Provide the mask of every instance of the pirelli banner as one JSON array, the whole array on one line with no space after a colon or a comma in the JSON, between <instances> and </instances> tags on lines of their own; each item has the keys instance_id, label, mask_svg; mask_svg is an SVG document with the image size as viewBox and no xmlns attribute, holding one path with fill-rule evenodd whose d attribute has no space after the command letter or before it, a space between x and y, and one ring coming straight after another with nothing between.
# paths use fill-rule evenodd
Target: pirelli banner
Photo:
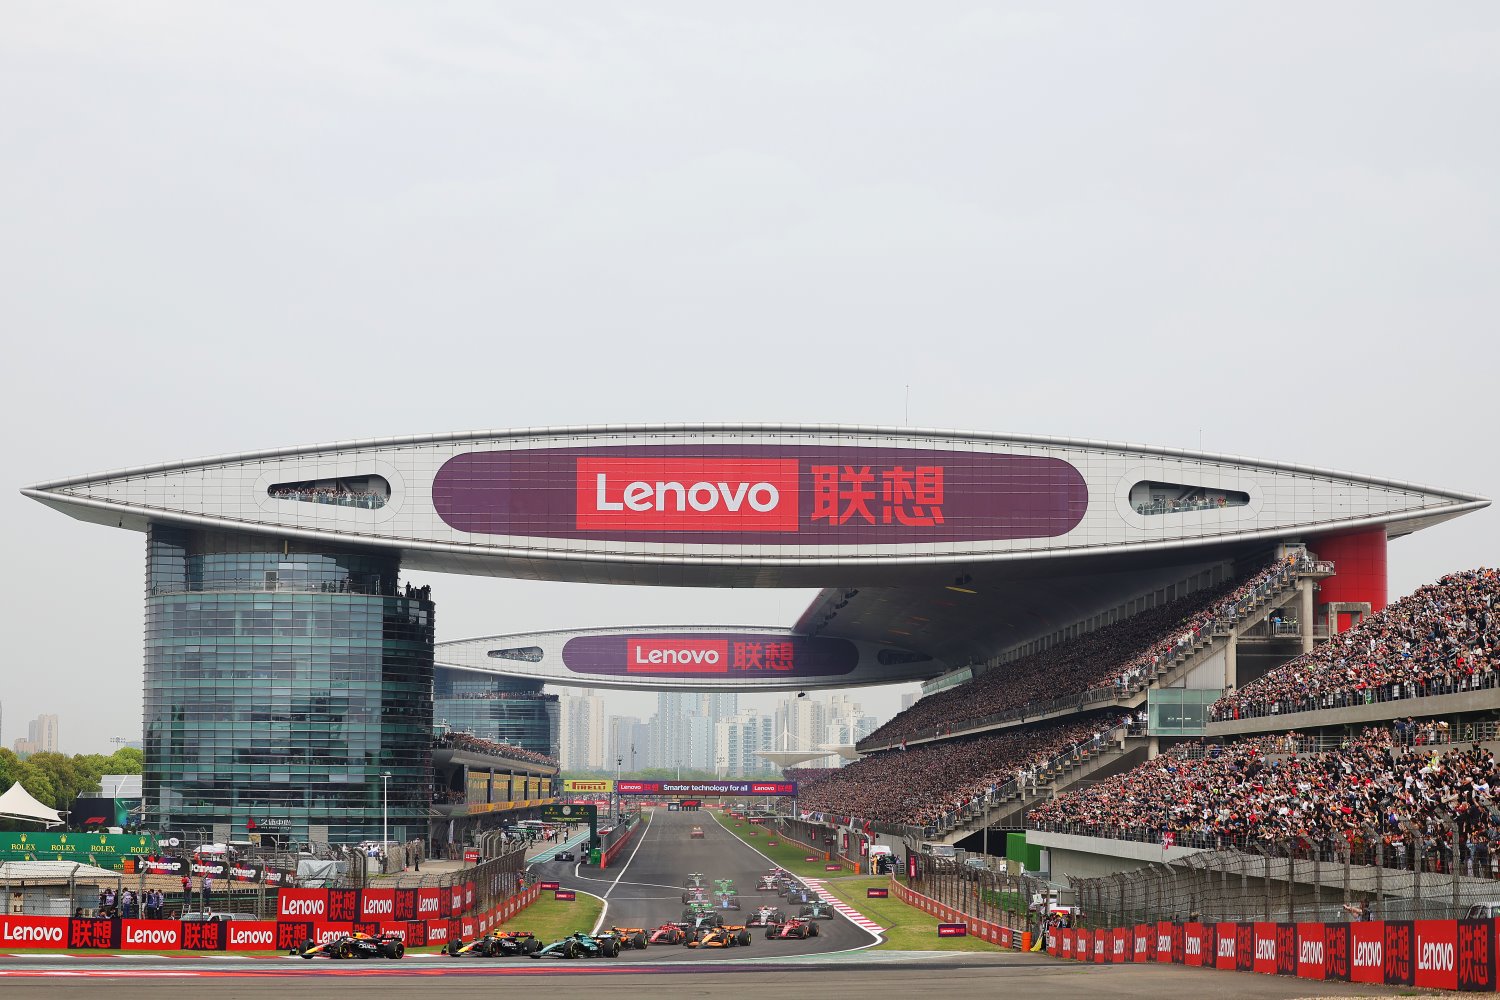
<instances>
[{"instance_id":1,"label":"pirelli banner","mask_svg":"<svg viewBox=\"0 0 1500 1000\"><path fill-rule=\"evenodd\" d=\"M614 790L614 779L585 780L571 779L565 779L562 783L562 794L567 795L586 795L611 794Z\"/></svg>"},{"instance_id":2,"label":"pirelli banner","mask_svg":"<svg viewBox=\"0 0 1500 1000\"><path fill-rule=\"evenodd\" d=\"M1057 957L1104 964L1153 962L1317 980L1347 981L1419 988L1494 992L1497 986L1496 951L1500 944L1496 919L1472 920L1366 921L1348 923L1284 922L1157 923L1106 929L1055 929L1048 934L1047 951Z\"/></svg>"}]
</instances>

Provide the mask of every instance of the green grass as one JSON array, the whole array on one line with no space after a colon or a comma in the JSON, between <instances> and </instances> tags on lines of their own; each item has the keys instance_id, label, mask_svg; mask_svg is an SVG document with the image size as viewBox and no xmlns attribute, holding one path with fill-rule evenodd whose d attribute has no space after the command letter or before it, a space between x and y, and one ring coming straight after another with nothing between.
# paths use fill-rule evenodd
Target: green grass
<instances>
[{"instance_id":1,"label":"green grass","mask_svg":"<svg viewBox=\"0 0 1500 1000\"><path fill-rule=\"evenodd\" d=\"M893 895L884 899L868 899L864 892L871 887L888 887L891 881L885 877L869 878L853 877L828 881L826 886L835 896L887 929L884 941L875 950L918 950L972 952L993 952L999 950L997 946L977 937L960 937L940 938L937 934L937 920L926 912L906 904Z\"/></svg>"},{"instance_id":2,"label":"green grass","mask_svg":"<svg viewBox=\"0 0 1500 1000\"><path fill-rule=\"evenodd\" d=\"M778 866L795 875L818 878L837 877L842 873L826 871L824 861L820 860L815 863L804 862L804 858L816 854L821 858L824 853L822 849L811 850L782 840L771 826L753 826L746 821L738 821L720 812L714 811L715 818L729 832L773 860ZM767 845L772 841L778 841L774 848ZM754 836L748 835L751 830L756 831Z\"/></svg>"},{"instance_id":3,"label":"green grass","mask_svg":"<svg viewBox=\"0 0 1500 1000\"><path fill-rule=\"evenodd\" d=\"M545 944L549 944L577 931L588 932L592 929L603 908L603 900L579 891L574 902L556 901L549 892L542 894L537 901L502 925L507 929L529 931Z\"/></svg>"}]
</instances>

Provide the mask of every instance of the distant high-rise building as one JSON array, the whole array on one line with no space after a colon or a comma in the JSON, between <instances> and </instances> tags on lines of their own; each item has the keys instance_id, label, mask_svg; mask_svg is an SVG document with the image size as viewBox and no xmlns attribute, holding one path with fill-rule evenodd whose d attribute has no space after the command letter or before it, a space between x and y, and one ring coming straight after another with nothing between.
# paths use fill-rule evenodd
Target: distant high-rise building
<instances>
[{"instance_id":1,"label":"distant high-rise building","mask_svg":"<svg viewBox=\"0 0 1500 1000\"><path fill-rule=\"evenodd\" d=\"M624 771L635 771L648 766L647 725L635 716L609 716L608 721L608 750L606 756L606 769L618 767Z\"/></svg>"},{"instance_id":2,"label":"distant high-rise building","mask_svg":"<svg viewBox=\"0 0 1500 1000\"><path fill-rule=\"evenodd\" d=\"M775 767L758 755L758 751L774 749L774 717L760 715L752 708L742 713L721 721L715 726L715 771L724 777L735 778L775 771Z\"/></svg>"},{"instance_id":3,"label":"distant high-rise building","mask_svg":"<svg viewBox=\"0 0 1500 1000\"><path fill-rule=\"evenodd\" d=\"M791 696L781 700L777 707L774 718L775 750L814 750L826 743L828 716L828 707L821 701L812 697L800 698ZM808 762L809 766L818 766L823 762L815 760Z\"/></svg>"},{"instance_id":4,"label":"distant high-rise building","mask_svg":"<svg viewBox=\"0 0 1500 1000\"><path fill-rule=\"evenodd\" d=\"M654 767L712 770L714 766L714 747L716 727L719 722L734 715L737 710L738 695L731 693L663 692L658 695L658 709L652 734L655 758Z\"/></svg>"},{"instance_id":5,"label":"distant high-rise building","mask_svg":"<svg viewBox=\"0 0 1500 1000\"><path fill-rule=\"evenodd\" d=\"M59 717L54 714L42 714L27 724L27 737L16 740L15 749L16 754L43 752L59 752Z\"/></svg>"},{"instance_id":6,"label":"distant high-rise building","mask_svg":"<svg viewBox=\"0 0 1500 1000\"><path fill-rule=\"evenodd\" d=\"M603 700L594 689L582 689L580 693L561 695L562 732L560 738L561 759L560 764L565 771L596 771L605 769L606 742L607 738Z\"/></svg>"},{"instance_id":7,"label":"distant high-rise building","mask_svg":"<svg viewBox=\"0 0 1500 1000\"><path fill-rule=\"evenodd\" d=\"M911 708L918 701L921 696L920 691L916 692L910 692L906 693L901 696L901 711L905 711Z\"/></svg>"}]
</instances>

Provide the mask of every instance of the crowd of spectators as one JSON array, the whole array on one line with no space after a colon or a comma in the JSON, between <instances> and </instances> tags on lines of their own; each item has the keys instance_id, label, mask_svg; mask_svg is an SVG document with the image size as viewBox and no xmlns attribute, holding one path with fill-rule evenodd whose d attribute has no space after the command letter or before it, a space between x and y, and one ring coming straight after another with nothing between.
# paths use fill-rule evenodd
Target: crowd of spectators
<instances>
[{"instance_id":1,"label":"crowd of spectators","mask_svg":"<svg viewBox=\"0 0 1500 1000\"><path fill-rule=\"evenodd\" d=\"M271 495L278 499L375 509L385 506L386 498L384 494L371 491L329 487L310 487L281 488L273 491Z\"/></svg>"},{"instance_id":2,"label":"crowd of spectators","mask_svg":"<svg viewBox=\"0 0 1500 1000\"><path fill-rule=\"evenodd\" d=\"M1215 702L1210 711L1214 720L1258 717L1466 691L1497 685L1497 649L1500 645L1500 570L1480 568L1447 575L1369 617L1354 627Z\"/></svg>"},{"instance_id":3,"label":"crowd of spectators","mask_svg":"<svg viewBox=\"0 0 1500 1000\"><path fill-rule=\"evenodd\" d=\"M555 768L559 765L555 759L540 753L514 745L487 740L468 733L448 732L435 737L435 748L461 750L466 752L501 758L524 761Z\"/></svg>"},{"instance_id":4,"label":"crowd of spectators","mask_svg":"<svg viewBox=\"0 0 1500 1000\"><path fill-rule=\"evenodd\" d=\"M1285 585L1302 563L1290 559L1274 563L1242 579L1229 582L1151 608L1038 653L986 670L965 683L928 695L886 723L860 744L879 747L900 740L924 737L964 728L964 724L1011 712L1024 713L1027 706L1082 696L1093 689L1112 689L1123 695L1150 683L1159 665L1192 646L1215 621L1233 622L1246 613L1258 598Z\"/></svg>"},{"instance_id":5,"label":"crowd of spectators","mask_svg":"<svg viewBox=\"0 0 1500 1000\"><path fill-rule=\"evenodd\" d=\"M802 811L846 815L873 822L929 826L979 803L1010 782L1030 778L1033 789L1053 759L1079 745L1089 743L1130 721L1130 713L1113 713L1108 717L1051 724L1024 730L1012 730L875 753L820 777L799 780L798 805Z\"/></svg>"},{"instance_id":6,"label":"crowd of spectators","mask_svg":"<svg viewBox=\"0 0 1500 1000\"><path fill-rule=\"evenodd\" d=\"M1494 756L1477 743L1447 748L1402 744L1389 728L1369 728L1328 751L1308 751L1296 733L1262 737L1225 746L1183 745L1131 770L1076 792L1067 793L1027 813L1027 827L1117 839L1155 840L1187 847L1293 848L1330 861L1342 855L1342 843L1359 848L1366 864L1376 843L1383 844L1382 862L1404 868L1420 849L1424 857L1437 857L1445 867L1464 855L1471 868L1477 861L1488 875L1491 860L1500 865L1500 815L1495 809L1493 790L1500 778Z\"/></svg>"}]
</instances>

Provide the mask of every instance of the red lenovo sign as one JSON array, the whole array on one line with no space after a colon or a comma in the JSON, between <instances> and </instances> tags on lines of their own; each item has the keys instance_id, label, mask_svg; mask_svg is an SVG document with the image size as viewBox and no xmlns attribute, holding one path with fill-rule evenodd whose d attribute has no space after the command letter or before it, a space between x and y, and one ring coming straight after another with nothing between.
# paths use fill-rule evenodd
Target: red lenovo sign
<instances>
[{"instance_id":1,"label":"red lenovo sign","mask_svg":"<svg viewBox=\"0 0 1500 1000\"><path fill-rule=\"evenodd\" d=\"M575 526L582 531L681 531L792 532L798 531L798 469L796 461L698 458L666 459L579 457L577 461Z\"/></svg>"},{"instance_id":2,"label":"red lenovo sign","mask_svg":"<svg viewBox=\"0 0 1500 1000\"><path fill-rule=\"evenodd\" d=\"M709 640L673 639L665 640L630 638L627 642L627 669L628 673L713 674L725 674L729 672L730 657L729 644L727 640Z\"/></svg>"}]
</instances>

